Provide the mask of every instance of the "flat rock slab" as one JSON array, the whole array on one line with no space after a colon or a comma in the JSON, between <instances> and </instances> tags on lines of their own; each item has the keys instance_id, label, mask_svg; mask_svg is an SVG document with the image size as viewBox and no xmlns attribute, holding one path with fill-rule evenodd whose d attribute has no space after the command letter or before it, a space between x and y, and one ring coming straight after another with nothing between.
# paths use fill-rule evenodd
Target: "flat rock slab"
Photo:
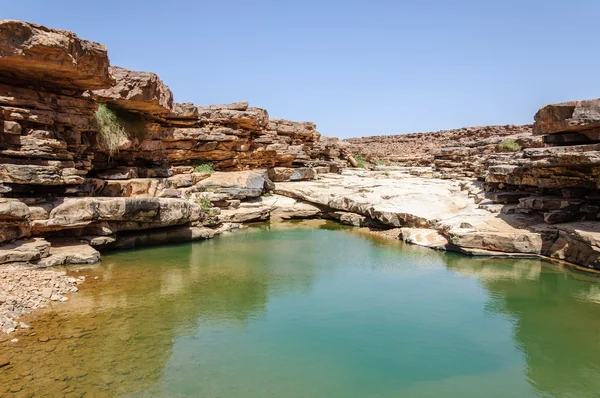
<instances>
[{"instance_id":1,"label":"flat rock slab","mask_svg":"<svg viewBox=\"0 0 600 398\"><path fill-rule=\"evenodd\" d=\"M60 265L93 264L100 261L100 253L90 245L77 239L61 238L47 238L51 245L48 257L43 258L35 265L38 267L46 267Z\"/></svg>"},{"instance_id":2,"label":"flat rock slab","mask_svg":"<svg viewBox=\"0 0 600 398\"><path fill-rule=\"evenodd\" d=\"M275 192L334 209L365 216L389 227L401 227L406 241L413 243L436 248L452 247L469 248L472 252L517 253L542 254L544 232L527 228L540 221L521 215L495 214L479 208L466 190L461 190L460 183L455 181L417 177L396 172L393 176L387 176L374 172L347 170L341 175L325 175L319 181L291 182L276 183Z\"/></svg>"},{"instance_id":3,"label":"flat rock slab","mask_svg":"<svg viewBox=\"0 0 600 398\"><path fill-rule=\"evenodd\" d=\"M219 220L226 222L247 222L264 221L269 219L275 221L279 220L300 219L314 218L320 216L323 212L321 208L309 203L284 196L275 194L268 196L255 198L241 203L239 207L235 209L222 210Z\"/></svg>"},{"instance_id":4,"label":"flat rock slab","mask_svg":"<svg viewBox=\"0 0 600 398\"><path fill-rule=\"evenodd\" d=\"M211 189L216 189L220 193L226 193L230 199L243 199L261 196L265 189L273 183L269 178L266 170L248 170L250 171L226 172L215 172L209 177L199 182L196 186L200 189L206 190Z\"/></svg>"},{"instance_id":5,"label":"flat rock slab","mask_svg":"<svg viewBox=\"0 0 600 398\"><path fill-rule=\"evenodd\" d=\"M4 244L0 248L0 264L15 262L31 262L38 261L44 257L47 257L50 253L50 243L42 238L32 238L34 239L20 240Z\"/></svg>"}]
</instances>

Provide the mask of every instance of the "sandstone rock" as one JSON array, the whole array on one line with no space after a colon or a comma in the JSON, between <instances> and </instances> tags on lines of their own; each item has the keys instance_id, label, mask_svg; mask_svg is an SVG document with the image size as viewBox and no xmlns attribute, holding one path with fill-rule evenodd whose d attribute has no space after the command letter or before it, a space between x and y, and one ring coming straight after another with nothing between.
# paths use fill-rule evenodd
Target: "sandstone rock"
<instances>
[{"instance_id":1,"label":"sandstone rock","mask_svg":"<svg viewBox=\"0 0 600 398\"><path fill-rule=\"evenodd\" d=\"M316 173L315 169L311 168L304 167L296 168L276 167L268 170L268 174L270 179L274 182L293 181L312 180L316 178Z\"/></svg>"},{"instance_id":2,"label":"sandstone rock","mask_svg":"<svg viewBox=\"0 0 600 398\"><path fill-rule=\"evenodd\" d=\"M396 227L412 227L425 228L430 226L446 215L453 214L459 214L462 209L467 209L469 205L468 197L462 195L458 186L442 181L420 179L408 176L400 180L391 178L387 179L374 178L366 175L361 176L361 172L355 172L345 171L341 177L330 175L323 176L321 180L317 181L277 183L274 192L281 195L289 196L334 209L358 214L372 218L385 225ZM433 202L437 203L435 207L428 204Z\"/></svg>"},{"instance_id":3,"label":"sandstone rock","mask_svg":"<svg viewBox=\"0 0 600 398\"><path fill-rule=\"evenodd\" d=\"M238 101L240 102L236 102L229 104L219 104L211 105L210 104L209 109L219 110L221 109L234 110L241 111L245 111L248 109L249 105L247 101Z\"/></svg>"},{"instance_id":4,"label":"sandstone rock","mask_svg":"<svg viewBox=\"0 0 600 398\"><path fill-rule=\"evenodd\" d=\"M349 225L357 227L382 227L383 225L375 220L365 216L359 214L347 212L342 212L339 211L335 212L331 212L327 213L328 216L344 225Z\"/></svg>"},{"instance_id":5,"label":"sandstone rock","mask_svg":"<svg viewBox=\"0 0 600 398\"><path fill-rule=\"evenodd\" d=\"M349 152L360 154L368 159L383 159L404 164L410 166L433 164L435 155L441 148L449 146L462 149L468 145L475 147L487 147L489 151L493 151L498 142L481 142L482 140L490 138L501 141L503 137L518 135L522 137L531 135L532 125L515 126L511 125L505 126L492 126L466 127L461 129L449 130L427 133L419 133L383 136L373 136L343 140L349 144ZM477 148L472 154L478 153Z\"/></svg>"},{"instance_id":6,"label":"sandstone rock","mask_svg":"<svg viewBox=\"0 0 600 398\"><path fill-rule=\"evenodd\" d=\"M160 79L156 74L148 72L143 72L133 71L119 67L110 67L110 74L116 80L116 85L110 88L93 91L93 97L100 102L110 102L115 104L122 108L139 112L151 115L165 115L171 112L173 105L173 96L171 91Z\"/></svg>"},{"instance_id":7,"label":"sandstone rock","mask_svg":"<svg viewBox=\"0 0 600 398\"><path fill-rule=\"evenodd\" d=\"M400 237L404 242L421 246L442 250L447 249L448 241L446 238L437 231L432 229L414 228L401 228Z\"/></svg>"},{"instance_id":8,"label":"sandstone rock","mask_svg":"<svg viewBox=\"0 0 600 398\"><path fill-rule=\"evenodd\" d=\"M539 135L575 131L577 132L587 130L600 129L600 99L594 99L592 100L572 101L544 106L534 115L535 123L533 129L533 135Z\"/></svg>"},{"instance_id":9,"label":"sandstone rock","mask_svg":"<svg viewBox=\"0 0 600 398\"><path fill-rule=\"evenodd\" d=\"M198 107L190 102L185 102L181 103L177 102L173 104L173 113L169 116L173 117L182 118L198 119Z\"/></svg>"},{"instance_id":10,"label":"sandstone rock","mask_svg":"<svg viewBox=\"0 0 600 398\"><path fill-rule=\"evenodd\" d=\"M56 238L47 238L51 245L49 252L49 256L43 258L36 263L36 267L46 267L60 265L89 264L93 264L100 261L100 253L88 244L76 239Z\"/></svg>"},{"instance_id":11,"label":"sandstone rock","mask_svg":"<svg viewBox=\"0 0 600 398\"><path fill-rule=\"evenodd\" d=\"M26 22L10 20L1 20L0 25L0 74L6 78L29 82L38 82L45 86L55 86L83 90L109 87L114 83L110 77L108 71L109 62L105 47L100 44L80 39L74 33L50 28Z\"/></svg>"},{"instance_id":12,"label":"sandstone rock","mask_svg":"<svg viewBox=\"0 0 600 398\"><path fill-rule=\"evenodd\" d=\"M596 222L584 221L582 222L559 224L555 226L559 231L558 239L546 250L545 254L551 257L567 261L587 267L596 269L600 269L600 223Z\"/></svg>"},{"instance_id":13,"label":"sandstone rock","mask_svg":"<svg viewBox=\"0 0 600 398\"><path fill-rule=\"evenodd\" d=\"M253 170L251 171L227 172L216 172L209 177L199 182L196 186L205 190L208 188L213 188L219 193L226 193L230 199L242 199L260 196L266 188L270 187L272 183L269 179L266 170Z\"/></svg>"},{"instance_id":14,"label":"sandstone rock","mask_svg":"<svg viewBox=\"0 0 600 398\"><path fill-rule=\"evenodd\" d=\"M237 223L261 221L269 220L273 221L314 218L321 216L323 212L321 208L311 204L281 195L269 195L271 196L259 197L247 200L234 207L222 211L219 220L223 222L233 222Z\"/></svg>"},{"instance_id":15,"label":"sandstone rock","mask_svg":"<svg viewBox=\"0 0 600 398\"><path fill-rule=\"evenodd\" d=\"M46 220L32 220L32 227L35 233L50 231L85 227L93 222L104 221L124 221L137 223L141 230L149 227L143 224L149 224L155 227L160 227L183 224L198 220L200 209L196 203L180 199L164 198L63 198L56 201L54 207Z\"/></svg>"},{"instance_id":16,"label":"sandstone rock","mask_svg":"<svg viewBox=\"0 0 600 398\"><path fill-rule=\"evenodd\" d=\"M11 243L4 244L0 246L0 264L15 262L34 262L39 260L44 257L47 257L50 253L50 244L44 238L34 238L30 240L18 240Z\"/></svg>"},{"instance_id":17,"label":"sandstone rock","mask_svg":"<svg viewBox=\"0 0 600 398\"><path fill-rule=\"evenodd\" d=\"M199 119L202 121L221 124L228 126L233 126L245 129L258 130L265 128L267 126L269 119L267 111L260 108L253 108L251 107L244 110L240 110L225 108L214 108L210 107L198 107Z\"/></svg>"},{"instance_id":18,"label":"sandstone rock","mask_svg":"<svg viewBox=\"0 0 600 398\"><path fill-rule=\"evenodd\" d=\"M0 198L0 221L15 220L27 220L30 216L30 210L27 205L19 201L12 199L14 200Z\"/></svg>"},{"instance_id":19,"label":"sandstone rock","mask_svg":"<svg viewBox=\"0 0 600 398\"><path fill-rule=\"evenodd\" d=\"M84 183L85 179L80 175L85 173L73 167L66 167L69 163L58 161L46 161L6 159L0 159L0 182L11 184L40 185L57 185L80 184Z\"/></svg>"}]
</instances>

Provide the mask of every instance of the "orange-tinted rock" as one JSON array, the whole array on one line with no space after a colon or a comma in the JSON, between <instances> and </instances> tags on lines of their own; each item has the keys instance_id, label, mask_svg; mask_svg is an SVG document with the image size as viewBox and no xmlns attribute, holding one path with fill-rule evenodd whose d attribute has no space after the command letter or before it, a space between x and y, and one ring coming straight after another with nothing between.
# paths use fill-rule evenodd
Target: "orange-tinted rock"
<instances>
[{"instance_id":1,"label":"orange-tinted rock","mask_svg":"<svg viewBox=\"0 0 600 398\"><path fill-rule=\"evenodd\" d=\"M135 111L151 115L165 115L171 112L173 105L173 96L171 91L161 80L156 74L148 72L142 72L134 71L119 67L110 67L110 74L116 80L116 85L110 88L94 91L92 95L96 99L101 102L108 102L113 103L124 109Z\"/></svg>"},{"instance_id":2,"label":"orange-tinted rock","mask_svg":"<svg viewBox=\"0 0 600 398\"><path fill-rule=\"evenodd\" d=\"M52 29L36 24L12 20L1 20L0 25L0 74L5 82L21 81L29 84L33 82L43 83L44 86L82 90L106 88L111 86L113 82L108 73L109 61L106 49L103 45L78 38L74 33L67 31Z\"/></svg>"},{"instance_id":3,"label":"orange-tinted rock","mask_svg":"<svg viewBox=\"0 0 600 398\"><path fill-rule=\"evenodd\" d=\"M535 121L532 134L537 135L551 134L565 132L580 132L595 129L600 129L600 99L572 101L562 103L547 105L541 108L534 117Z\"/></svg>"}]
</instances>

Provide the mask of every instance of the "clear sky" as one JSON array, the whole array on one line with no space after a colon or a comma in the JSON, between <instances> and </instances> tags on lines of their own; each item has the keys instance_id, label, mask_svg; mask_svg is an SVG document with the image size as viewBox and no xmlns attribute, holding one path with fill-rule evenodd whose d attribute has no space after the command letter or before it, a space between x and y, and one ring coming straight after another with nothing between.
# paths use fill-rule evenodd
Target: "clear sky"
<instances>
[{"instance_id":1,"label":"clear sky","mask_svg":"<svg viewBox=\"0 0 600 398\"><path fill-rule=\"evenodd\" d=\"M344 137L430 131L478 125L530 123L539 106L568 100L600 97L600 81L597 71L600 60L598 24L600 20L600 1L506 0L318 1L234 1L176 1L105 0L101 1L20 0L2 2L0 18L27 20L56 28L71 30L83 38L106 44L112 65L157 73L172 90L177 102L190 101L200 105L248 100L251 105L266 108L271 116L302 121L315 121L323 134Z\"/></svg>"}]
</instances>

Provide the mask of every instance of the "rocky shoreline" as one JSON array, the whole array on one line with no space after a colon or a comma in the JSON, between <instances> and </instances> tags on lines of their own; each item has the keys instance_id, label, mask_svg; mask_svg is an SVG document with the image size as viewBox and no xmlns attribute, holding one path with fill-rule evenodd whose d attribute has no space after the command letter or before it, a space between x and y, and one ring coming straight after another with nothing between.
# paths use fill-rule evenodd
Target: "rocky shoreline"
<instances>
[{"instance_id":1,"label":"rocky shoreline","mask_svg":"<svg viewBox=\"0 0 600 398\"><path fill-rule=\"evenodd\" d=\"M18 315L62 299L80 283L62 273L40 268L99 263L102 251L134 248L147 245L208 239L249 222L315 218L331 219L347 225L375 228L412 244L481 256L541 256L592 271L600 271L600 100L579 101L545 106L535 115L534 125L473 127L429 133L342 140L321 136L314 123L270 118L267 111L242 101L214 106L175 102L171 91L156 74L111 66L105 47L69 32L20 21L4 20L0 22L0 278L0 327L4 332L16 329Z\"/></svg>"}]
</instances>

